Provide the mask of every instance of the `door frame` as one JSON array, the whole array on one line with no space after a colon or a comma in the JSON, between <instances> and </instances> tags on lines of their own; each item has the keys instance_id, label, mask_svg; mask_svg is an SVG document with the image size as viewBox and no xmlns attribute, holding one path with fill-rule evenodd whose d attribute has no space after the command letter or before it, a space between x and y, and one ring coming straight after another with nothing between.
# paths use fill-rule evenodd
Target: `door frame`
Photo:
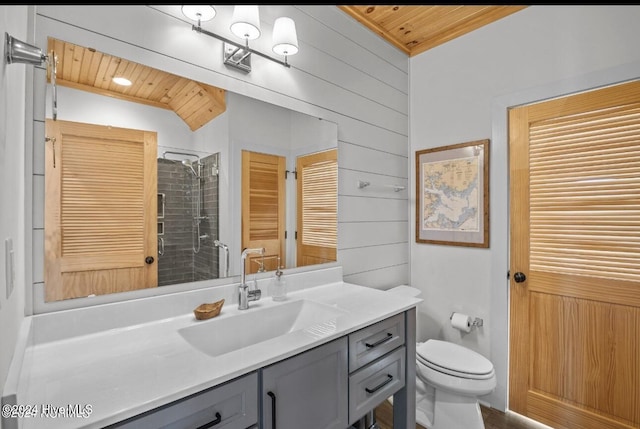
<instances>
[{"instance_id":1,"label":"door frame","mask_svg":"<svg viewBox=\"0 0 640 429\"><path fill-rule=\"evenodd\" d=\"M537 102L571 93L576 93L635 79L640 76L640 61L560 81L556 81L524 91L503 95L492 100L491 109L492 124L491 141L491 160L490 181L492 188L490 195L490 203L492 212L490 229L491 265L490 284L494 285L491 290L490 297L492 312L491 328L492 332L490 343L491 359L495 369L497 380L496 389L486 397L486 401L496 408L502 411L508 410L509 348L509 281L507 274L509 267L509 230L510 226L509 211L509 183L508 122L507 110L511 107Z\"/></svg>"}]
</instances>

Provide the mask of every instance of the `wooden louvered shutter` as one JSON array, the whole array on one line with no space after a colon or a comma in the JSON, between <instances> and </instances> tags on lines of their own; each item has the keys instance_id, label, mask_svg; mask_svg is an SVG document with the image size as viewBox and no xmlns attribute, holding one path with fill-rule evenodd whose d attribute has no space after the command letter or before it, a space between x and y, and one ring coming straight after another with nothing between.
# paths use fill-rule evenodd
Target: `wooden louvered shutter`
<instances>
[{"instance_id":1,"label":"wooden louvered shutter","mask_svg":"<svg viewBox=\"0 0 640 429\"><path fill-rule=\"evenodd\" d=\"M247 255L245 273L256 273L264 262L264 270L271 271L277 268L278 257L283 268L286 262L284 235L285 231L285 211L286 207L285 192L285 181L286 159L280 156L246 151L242 151L242 248L265 248L264 257L254 254Z\"/></svg>"},{"instance_id":2,"label":"wooden louvered shutter","mask_svg":"<svg viewBox=\"0 0 640 429\"><path fill-rule=\"evenodd\" d=\"M535 270L640 282L640 190L638 179L640 175L640 103L626 105L541 121L530 126L530 184L531 218L530 267Z\"/></svg>"},{"instance_id":3,"label":"wooden louvered shutter","mask_svg":"<svg viewBox=\"0 0 640 429\"><path fill-rule=\"evenodd\" d=\"M51 139L47 146L45 227L45 284L47 301L117 292L157 286L156 194L156 133L61 121L47 120L47 136ZM149 256L155 259L151 264L144 261Z\"/></svg>"},{"instance_id":4,"label":"wooden louvered shutter","mask_svg":"<svg viewBox=\"0 0 640 429\"><path fill-rule=\"evenodd\" d=\"M297 266L302 266L336 261L337 235L337 149L304 156L297 158L297 215L298 219L297 256Z\"/></svg>"}]
</instances>

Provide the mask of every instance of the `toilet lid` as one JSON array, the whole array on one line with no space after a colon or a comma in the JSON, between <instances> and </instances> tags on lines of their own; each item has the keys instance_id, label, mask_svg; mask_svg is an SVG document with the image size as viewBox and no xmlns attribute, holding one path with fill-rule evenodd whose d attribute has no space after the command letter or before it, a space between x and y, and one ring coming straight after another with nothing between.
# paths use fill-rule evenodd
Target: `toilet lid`
<instances>
[{"instance_id":1,"label":"toilet lid","mask_svg":"<svg viewBox=\"0 0 640 429\"><path fill-rule=\"evenodd\" d=\"M476 378L483 379L492 376L494 368L491 362L479 353L454 343L431 339L420 345L416 349L418 361L421 363L434 369L451 375L469 378Z\"/></svg>"}]
</instances>

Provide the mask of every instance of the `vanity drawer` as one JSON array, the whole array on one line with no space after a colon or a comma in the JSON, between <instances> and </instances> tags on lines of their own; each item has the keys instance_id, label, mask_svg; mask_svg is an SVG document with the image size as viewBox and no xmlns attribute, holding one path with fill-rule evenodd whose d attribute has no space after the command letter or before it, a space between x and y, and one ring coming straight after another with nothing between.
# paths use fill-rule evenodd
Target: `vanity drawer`
<instances>
[{"instance_id":1,"label":"vanity drawer","mask_svg":"<svg viewBox=\"0 0 640 429\"><path fill-rule=\"evenodd\" d=\"M353 424L359 419L378 405L387 398L395 393L405 386L405 365L406 347L401 347L390 353L386 356L374 362L354 373L349 377L349 424Z\"/></svg>"},{"instance_id":2,"label":"vanity drawer","mask_svg":"<svg viewBox=\"0 0 640 429\"><path fill-rule=\"evenodd\" d=\"M353 333L349 335L349 372L353 372L367 364L400 346L404 345L405 341L404 318L404 313L401 313Z\"/></svg>"},{"instance_id":3,"label":"vanity drawer","mask_svg":"<svg viewBox=\"0 0 640 429\"><path fill-rule=\"evenodd\" d=\"M257 373L253 373L222 385L188 397L144 414L132 418L112 426L109 428L146 429L181 429L207 427L218 429L245 429L257 423L258 419L258 378Z\"/></svg>"}]
</instances>

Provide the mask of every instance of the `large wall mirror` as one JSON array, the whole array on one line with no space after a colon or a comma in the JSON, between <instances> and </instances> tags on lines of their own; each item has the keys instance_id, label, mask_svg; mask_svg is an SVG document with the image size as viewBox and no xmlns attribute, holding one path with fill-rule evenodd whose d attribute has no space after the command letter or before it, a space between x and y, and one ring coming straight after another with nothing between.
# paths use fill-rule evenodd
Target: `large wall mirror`
<instances>
[{"instance_id":1,"label":"large wall mirror","mask_svg":"<svg viewBox=\"0 0 640 429\"><path fill-rule=\"evenodd\" d=\"M337 124L158 70L84 46L48 38L48 52L54 51L58 62L48 70L45 161L45 302L223 278L240 274L240 254L245 247L264 247L265 255L246 259L247 274L335 261L337 241ZM112 77L128 78L131 84L125 87L113 82Z\"/></svg>"}]
</instances>

